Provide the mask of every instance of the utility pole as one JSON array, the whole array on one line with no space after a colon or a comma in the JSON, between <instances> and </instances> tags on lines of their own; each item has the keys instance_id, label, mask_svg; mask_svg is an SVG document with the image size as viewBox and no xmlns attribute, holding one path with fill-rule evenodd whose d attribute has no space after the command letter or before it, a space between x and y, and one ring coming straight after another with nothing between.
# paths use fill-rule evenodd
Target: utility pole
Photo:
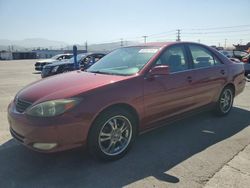
<instances>
[{"instance_id":1,"label":"utility pole","mask_svg":"<svg viewBox=\"0 0 250 188\"><path fill-rule=\"evenodd\" d=\"M227 39L225 39L224 47L226 50L227 44Z\"/></svg>"},{"instance_id":2,"label":"utility pole","mask_svg":"<svg viewBox=\"0 0 250 188\"><path fill-rule=\"evenodd\" d=\"M149 36L142 36L144 39L144 43L148 42L147 41L147 37Z\"/></svg>"},{"instance_id":3,"label":"utility pole","mask_svg":"<svg viewBox=\"0 0 250 188\"><path fill-rule=\"evenodd\" d=\"M176 41L181 41L180 34L181 34L180 31L182 30L178 29L177 30L177 37Z\"/></svg>"},{"instance_id":4,"label":"utility pole","mask_svg":"<svg viewBox=\"0 0 250 188\"><path fill-rule=\"evenodd\" d=\"M85 49L87 53L88 51L88 45L86 40L85 45Z\"/></svg>"},{"instance_id":5,"label":"utility pole","mask_svg":"<svg viewBox=\"0 0 250 188\"><path fill-rule=\"evenodd\" d=\"M120 43L121 41L120 46L123 47L123 38L119 39L121 40Z\"/></svg>"}]
</instances>

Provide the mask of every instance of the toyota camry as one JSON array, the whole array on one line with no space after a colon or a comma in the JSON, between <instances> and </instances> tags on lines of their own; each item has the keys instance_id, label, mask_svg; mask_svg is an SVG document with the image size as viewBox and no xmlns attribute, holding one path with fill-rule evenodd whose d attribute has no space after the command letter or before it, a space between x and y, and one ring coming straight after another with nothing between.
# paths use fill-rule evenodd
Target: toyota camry
<instances>
[{"instance_id":1,"label":"toyota camry","mask_svg":"<svg viewBox=\"0 0 250 188\"><path fill-rule=\"evenodd\" d=\"M200 44L188 42L174 42L172 43L155 43L119 48L108 54L88 69L84 71L74 71L40 80L25 87L18 92L8 108L8 119L12 136L22 144L34 150L44 152L55 152L85 146L94 157L106 160L113 160L123 157L131 147L137 135L163 125L158 122L181 118L184 114L192 112L199 112L206 109L210 109L220 116L227 115L231 110L235 96L242 92L245 86L244 68L242 64L232 62L222 54L207 46Z\"/></svg>"}]
</instances>

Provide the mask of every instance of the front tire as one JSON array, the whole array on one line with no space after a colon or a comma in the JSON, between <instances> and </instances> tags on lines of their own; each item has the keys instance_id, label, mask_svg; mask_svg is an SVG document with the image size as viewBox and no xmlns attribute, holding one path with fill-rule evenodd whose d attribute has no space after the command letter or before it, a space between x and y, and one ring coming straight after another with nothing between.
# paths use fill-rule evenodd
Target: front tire
<instances>
[{"instance_id":1,"label":"front tire","mask_svg":"<svg viewBox=\"0 0 250 188\"><path fill-rule=\"evenodd\" d=\"M63 69L62 73L66 73L71 71L68 69Z\"/></svg>"},{"instance_id":2,"label":"front tire","mask_svg":"<svg viewBox=\"0 0 250 188\"><path fill-rule=\"evenodd\" d=\"M124 156L128 151L131 147L135 139L136 133L136 123L135 119L131 113L123 109L117 108L112 109L102 113L96 120L92 126L89 134L88 141L88 148L91 154L95 157L102 160L116 160Z\"/></svg>"},{"instance_id":3,"label":"front tire","mask_svg":"<svg viewBox=\"0 0 250 188\"><path fill-rule=\"evenodd\" d=\"M220 95L219 100L217 102L215 109L216 114L220 116L223 116L228 114L231 110L233 105L234 97L234 90L230 87L225 87L222 91Z\"/></svg>"}]
</instances>

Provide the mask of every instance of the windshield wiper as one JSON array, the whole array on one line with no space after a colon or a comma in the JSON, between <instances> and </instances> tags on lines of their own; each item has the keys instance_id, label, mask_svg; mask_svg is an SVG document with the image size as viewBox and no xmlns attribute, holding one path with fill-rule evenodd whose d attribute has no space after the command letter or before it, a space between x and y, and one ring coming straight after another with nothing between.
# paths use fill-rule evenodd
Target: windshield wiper
<instances>
[{"instance_id":1,"label":"windshield wiper","mask_svg":"<svg viewBox=\"0 0 250 188\"><path fill-rule=\"evenodd\" d=\"M87 72L100 74L108 74L108 73L100 71L85 71Z\"/></svg>"},{"instance_id":2,"label":"windshield wiper","mask_svg":"<svg viewBox=\"0 0 250 188\"><path fill-rule=\"evenodd\" d=\"M87 72L101 74L114 75L127 76L123 74L109 72L95 71L85 71Z\"/></svg>"}]
</instances>

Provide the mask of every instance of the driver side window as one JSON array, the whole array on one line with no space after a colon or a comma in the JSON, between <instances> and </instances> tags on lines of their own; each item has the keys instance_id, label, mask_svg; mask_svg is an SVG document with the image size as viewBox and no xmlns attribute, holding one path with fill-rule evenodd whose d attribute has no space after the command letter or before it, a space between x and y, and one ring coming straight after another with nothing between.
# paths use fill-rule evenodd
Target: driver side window
<instances>
[{"instance_id":1,"label":"driver side window","mask_svg":"<svg viewBox=\"0 0 250 188\"><path fill-rule=\"evenodd\" d=\"M186 60L184 51L183 46L179 45L175 45L175 46L170 47L164 52L163 53L158 60L157 59L156 65L168 65L169 67L170 73L177 72L185 70L189 69L188 68L188 64Z\"/></svg>"}]
</instances>

